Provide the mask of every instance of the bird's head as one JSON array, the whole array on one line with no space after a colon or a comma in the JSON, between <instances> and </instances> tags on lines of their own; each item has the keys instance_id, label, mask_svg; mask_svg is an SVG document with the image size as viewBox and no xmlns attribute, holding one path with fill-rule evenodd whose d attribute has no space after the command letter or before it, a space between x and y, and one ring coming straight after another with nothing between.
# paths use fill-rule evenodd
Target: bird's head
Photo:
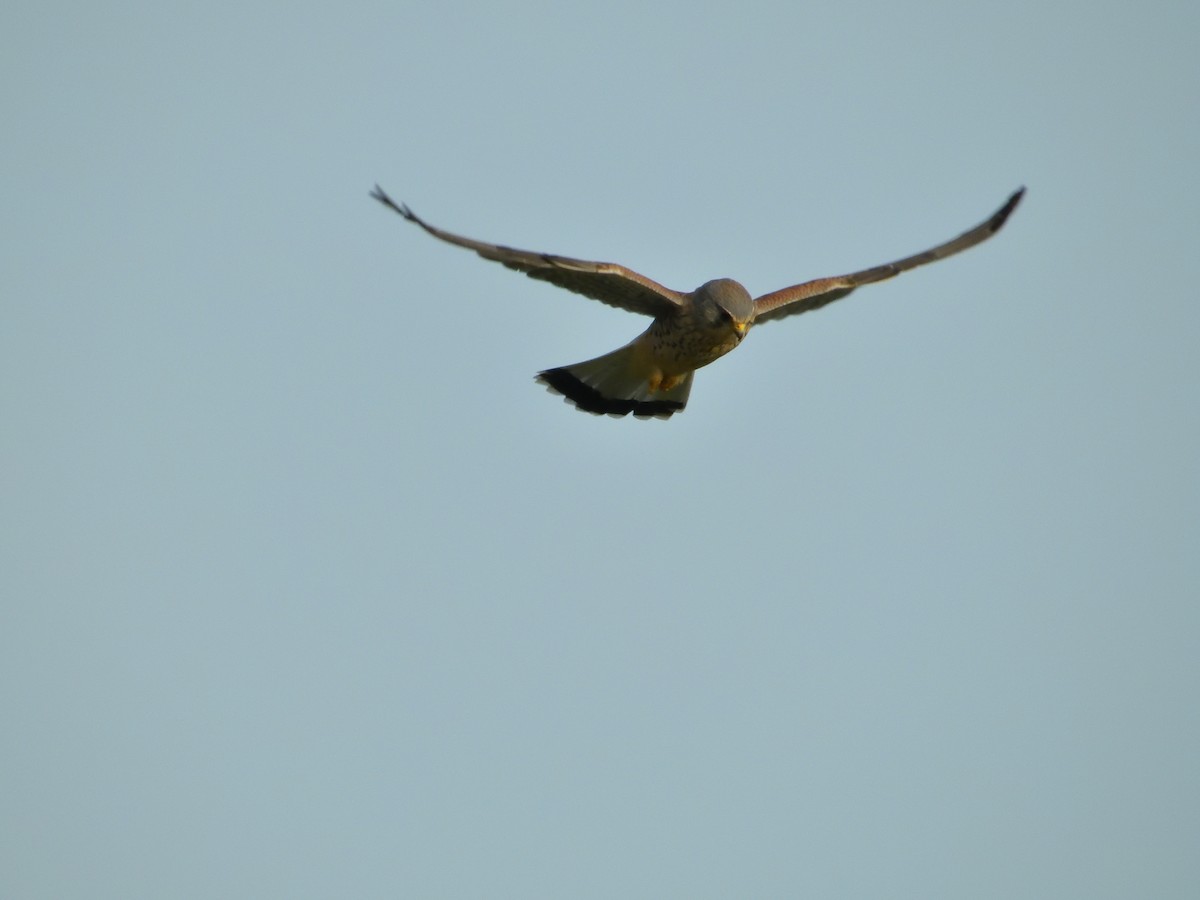
<instances>
[{"instance_id":1,"label":"bird's head","mask_svg":"<svg viewBox=\"0 0 1200 900\"><path fill-rule=\"evenodd\" d=\"M741 284L731 279L717 279L704 284L695 293L697 309L701 316L714 327L728 326L736 333L739 341L753 323L755 312L753 299Z\"/></svg>"}]
</instances>

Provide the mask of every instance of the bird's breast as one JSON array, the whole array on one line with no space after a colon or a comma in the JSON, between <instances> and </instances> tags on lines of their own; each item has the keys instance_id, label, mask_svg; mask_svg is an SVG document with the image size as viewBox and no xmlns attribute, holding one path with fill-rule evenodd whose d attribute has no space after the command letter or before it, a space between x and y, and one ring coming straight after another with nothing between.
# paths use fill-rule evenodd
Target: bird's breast
<instances>
[{"instance_id":1,"label":"bird's breast","mask_svg":"<svg viewBox=\"0 0 1200 900\"><path fill-rule=\"evenodd\" d=\"M700 324L688 316L665 320L656 320L651 326L647 333L652 353L659 367L666 373L683 373L705 366L734 349L742 338L732 327L723 325L716 327Z\"/></svg>"}]
</instances>

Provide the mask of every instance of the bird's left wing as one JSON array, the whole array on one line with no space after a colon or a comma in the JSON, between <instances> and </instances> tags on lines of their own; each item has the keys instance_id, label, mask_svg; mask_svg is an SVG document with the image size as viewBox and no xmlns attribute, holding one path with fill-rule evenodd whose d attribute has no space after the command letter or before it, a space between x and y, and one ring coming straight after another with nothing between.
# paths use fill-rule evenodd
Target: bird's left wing
<instances>
[{"instance_id":1,"label":"bird's left wing","mask_svg":"<svg viewBox=\"0 0 1200 900\"><path fill-rule=\"evenodd\" d=\"M820 279L789 287L761 296L755 300L756 322L768 321L817 309L849 294L857 287L887 279L913 268L946 258L978 244L995 234L1002 226L1021 200L1025 189L1021 188L1011 195L1004 205L985 221L949 241L917 254L889 263L846 275Z\"/></svg>"},{"instance_id":2,"label":"bird's left wing","mask_svg":"<svg viewBox=\"0 0 1200 900\"><path fill-rule=\"evenodd\" d=\"M521 250L469 239L437 228L425 222L403 204L396 204L377 184L371 196L438 239L473 250L483 258L499 262L509 268L599 301L631 312L652 316L674 313L686 302L684 295L669 289L642 275L618 264L579 260L550 254Z\"/></svg>"}]
</instances>

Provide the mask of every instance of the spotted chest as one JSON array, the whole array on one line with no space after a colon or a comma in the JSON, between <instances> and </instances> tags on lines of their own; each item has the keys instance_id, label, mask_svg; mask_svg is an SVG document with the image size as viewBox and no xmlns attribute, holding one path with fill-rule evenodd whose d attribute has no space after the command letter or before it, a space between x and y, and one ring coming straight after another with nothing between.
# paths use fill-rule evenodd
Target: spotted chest
<instances>
[{"instance_id":1,"label":"spotted chest","mask_svg":"<svg viewBox=\"0 0 1200 900\"><path fill-rule=\"evenodd\" d=\"M741 337L732 327L723 323L719 326L701 325L689 316L665 320L656 320L648 330L647 335L652 353L658 366L666 373L685 373L709 364L732 350L739 344Z\"/></svg>"}]
</instances>

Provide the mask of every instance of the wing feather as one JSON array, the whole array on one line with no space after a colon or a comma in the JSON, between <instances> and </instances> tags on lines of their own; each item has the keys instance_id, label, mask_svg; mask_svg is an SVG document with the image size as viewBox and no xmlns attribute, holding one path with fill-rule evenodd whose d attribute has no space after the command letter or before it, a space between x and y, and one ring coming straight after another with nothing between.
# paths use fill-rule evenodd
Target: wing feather
<instances>
[{"instance_id":1,"label":"wing feather","mask_svg":"<svg viewBox=\"0 0 1200 900\"><path fill-rule=\"evenodd\" d=\"M397 204L377 184L371 196L440 240L472 250L485 259L498 262L509 268L599 301L631 312L652 316L674 313L684 302L685 296L619 264L580 260L556 255L522 250L475 240L457 235L428 224L403 204Z\"/></svg>"},{"instance_id":2,"label":"wing feather","mask_svg":"<svg viewBox=\"0 0 1200 900\"><path fill-rule=\"evenodd\" d=\"M1023 187L1011 195L1004 205L985 221L949 241L924 251L896 261L845 275L819 279L785 288L762 296L755 300L756 322L768 321L817 309L844 297L860 286L888 279L910 269L946 258L981 243L999 230L1019 203L1025 191Z\"/></svg>"}]
</instances>

